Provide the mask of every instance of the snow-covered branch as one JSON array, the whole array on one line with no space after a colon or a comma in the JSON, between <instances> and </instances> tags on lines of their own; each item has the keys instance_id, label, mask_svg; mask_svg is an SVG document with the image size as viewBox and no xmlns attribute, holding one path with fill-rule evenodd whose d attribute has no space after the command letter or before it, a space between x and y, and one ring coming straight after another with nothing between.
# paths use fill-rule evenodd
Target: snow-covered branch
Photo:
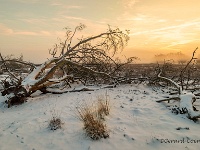
<instances>
[{"instance_id":1,"label":"snow-covered branch","mask_svg":"<svg viewBox=\"0 0 200 150\"><path fill-rule=\"evenodd\" d=\"M162 72L161 70L157 77L159 78L157 79L160 79L168 83L170 83L176 87L178 90L180 95L182 93L182 89L177 83L170 79L165 77L161 76Z\"/></svg>"}]
</instances>

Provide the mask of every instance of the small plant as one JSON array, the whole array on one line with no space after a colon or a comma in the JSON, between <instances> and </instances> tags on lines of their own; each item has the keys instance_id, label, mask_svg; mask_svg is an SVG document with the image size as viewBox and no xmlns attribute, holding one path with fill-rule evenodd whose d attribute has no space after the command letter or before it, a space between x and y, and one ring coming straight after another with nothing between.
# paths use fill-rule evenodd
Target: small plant
<instances>
[{"instance_id":1,"label":"small plant","mask_svg":"<svg viewBox=\"0 0 200 150\"><path fill-rule=\"evenodd\" d=\"M54 117L50 120L49 125L50 130L56 130L61 128L62 127L62 123L60 118Z\"/></svg>"},{"instance_id":2,"label":"small plant","mask_svg":"<svg viewBox=\"0 0 200 150\"><path fill-rule=\"evenodd\" d=\"M59 129L63 128L62 127L62 123L63 124L60 118L55 112L55 110L53 110L52 115L52 117L50 121L49 122L49 126L48 126L50 130L54 130L52 131Z\"/></svg>"},{"instance_id":3,"label":"small plant","mask_svg":"<svg viewBox=\"0 0 200 150\"><path fill-rule=\"evenodd\" d=\"M79 119L83 122L85 131L86 131L86 135L92 139L93 140L98 140L102 138L108 138L109 136L106 126L107 125L103 123L103 120L98 117L99 116L95 114L98 113L92 109L93 108L88 106L88 105L83 106L83 104L81 107L77 108Z\"/></svg>"},{"instance_id":4,"label":"small plant","mask_svg":"<svg viewBox=\"0 0 200 150\"><path fill-rule=\"evenodd\" d=\"M98 97L98 103L97 114L99 115L100 119L104 119L104 116L108 116L110 112L110 103L107 95L104 97Z\"/></svg>"}]
</instances>

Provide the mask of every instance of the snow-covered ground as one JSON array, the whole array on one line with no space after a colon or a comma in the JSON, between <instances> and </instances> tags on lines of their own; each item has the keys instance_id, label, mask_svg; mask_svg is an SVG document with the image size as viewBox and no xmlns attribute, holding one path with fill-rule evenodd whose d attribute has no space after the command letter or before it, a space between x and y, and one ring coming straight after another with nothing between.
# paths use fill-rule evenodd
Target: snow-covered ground
<instances>
[{"instance_id":1,"label":"snow-covered ground","mask_svg":"<svg viewBox=\"0 0 200 150\"><path fill-rule=\"evenodd\" d=\"M156 103L156 100L163 99L166 93L159 90L157 92L146 86L142 85L121 85L116 88L95 90L96 91L74 92L57 95L49 94L41 95L38 93L34 94L27 102L21 105L6 108L3 102L5 100L0 95L0 150L123 150L132 150L136 149L145 150L153 150L158 149L167 150L171 149L192 150L198 150L200 145L199 122L195 123L184 116L186 115L175 115L162 103ZM93 141L85 136L82 122L76 117L76 107L82 103L90 104L94 101L96 101L98 96L104 95L108 93L111 105L110 115L106 117L106 121L109 131L110 137L106 139L102 139L98 141ZM64 124L62 128L52 132L47 125L55 112L61 119Z\"/></svg>"}]
</instances>

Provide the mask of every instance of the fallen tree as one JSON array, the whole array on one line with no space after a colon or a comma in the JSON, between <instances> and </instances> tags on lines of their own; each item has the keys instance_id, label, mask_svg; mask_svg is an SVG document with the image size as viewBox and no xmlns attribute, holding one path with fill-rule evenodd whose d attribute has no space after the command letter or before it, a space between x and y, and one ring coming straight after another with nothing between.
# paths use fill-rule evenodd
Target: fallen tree
<instances>
[{"instance_id":1,"label":"fallen tree","mask_svg":"<svg viewBox=\"0 0 200 150\"><path fill-rule=\"evenodd\" d=\"M2 95L6 97L6 102L9 107L15 104L22 103L33 93L39 90L45 93L54 91L55 88L64 89L67 87L71 87L71 84L75 82L80 82L85 85L90 82L98 84L99 83L108 83L114 85L118 84L114 77L116 73L119 69L121 65L117 64L113 58L108 55L108 52L114 56L118 50L122 50L129 40L128 31L122 32L119 28L113 29L109 27L107 31L98 35L79 39L76 44L72 44L77 32L82 30L86 27L82 24L78 25L73 32L67 28L66 33L66 39L58 44L55 44L54 48L48 51L53 57L40 65L35 65L31 63L15 60L16 63L20 63L28 65L31 67L32 71L24 78L16 76L7 68L6 63L14 60L6 60L1 55L1 61L4 66L12 79L14 80L13 84L6 88L2 91ZM133 58L129 58L124 64L132 62ZM67 91L60 91L54 93L62 93ZM91 90L87 88L84 88L84 90Z\"/></svg>"},{"instance_id":2,"label":"fallen tree","mask_svg":"<svg viewBox=\"0 0 200 150\"><path fill-rule=\"evenodd\" d=\"M162 70L158 73L157 78L159 81L166 82L170 84L176 88L178 92L177 91L178 96L172 97L165 99L161 100L157 100L157 102L169 101L167 102L169 103L171 99L172 100L179 101L180 103L179 108L181 112L186 113L188 118L192 120L196 120L196 119L200 118L200 112L196 110L196 109L193 104L196 100L196 95L191 92L187 91L183 89L183 76L185 71L192 61L193 60L195 59L194 56L195 53L198 48L196 48L193 53L192 58L190 60L182 70L180 74L181 80L180 85L176 82L171 79L170 79L166 77L162 76Z\"/></svg>"},{"instance_id":3,"label":"fallen tree","mask_svg":"<svg viewBox=\"0 0 200 150\"><path fill-rule=\"evenodd\" d=\"M179 109L184 113L187 113L187 117L192 120L194 120L198 118L200 118L200 112L197 112L194 106L193 107L193 103L196 101L196 97L195 94L191 93L192 92L183 91L181 87L181 86L178 85L178 84L171 80L165 77L163 77L159 75L158 78L159 78L168 82L175 86L176 86L176 87L179 92L178 91L178 96L165 99L161 100L157 100L157 102L169 101L168 102L168 104L170 100L172 100L179 101L180 103Z\"/></svg>"}]
</instances>

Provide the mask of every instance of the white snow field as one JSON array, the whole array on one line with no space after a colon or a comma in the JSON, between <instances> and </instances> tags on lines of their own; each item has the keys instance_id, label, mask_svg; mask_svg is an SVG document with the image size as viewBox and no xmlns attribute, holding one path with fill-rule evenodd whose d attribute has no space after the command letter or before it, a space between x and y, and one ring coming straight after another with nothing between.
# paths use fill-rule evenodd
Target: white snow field
<instances>
[{"instance_id":1,"label":"white snow field","mask_svg":"<svg viewBox=\"0 0 200 150\"><path fill-rule=\"evenodd\" d=\"M166 92L159 90L156 92L149 87L144 85L122 85L115 88L110 88L91 91L77 92L73 92L62 94L42 94L38 92L33 95L24 104L7 108L4 103L4 97L0 96L0 150L153 150L157 149L164 150L173 150L177 149L186 150L197 150L200 146L200 133L199 129L200 125L198 121L196 122L189 120L186 116L181 114L177 115L174 114L166 107L167 103L156 103L156 100L162 99L166 96ZM111 109L109 117L107 115L105 122L109 131L110 138L94 141L89 138L86 137L82 122L77 117L76 107L82 103L92 104L98 97L107 93L109 96ZM48 124L54 113L62 120L63 124L61 129L53 131L48 128ZM196 104L200 103L197 100Z\"/></svg>"}]
</instances>

